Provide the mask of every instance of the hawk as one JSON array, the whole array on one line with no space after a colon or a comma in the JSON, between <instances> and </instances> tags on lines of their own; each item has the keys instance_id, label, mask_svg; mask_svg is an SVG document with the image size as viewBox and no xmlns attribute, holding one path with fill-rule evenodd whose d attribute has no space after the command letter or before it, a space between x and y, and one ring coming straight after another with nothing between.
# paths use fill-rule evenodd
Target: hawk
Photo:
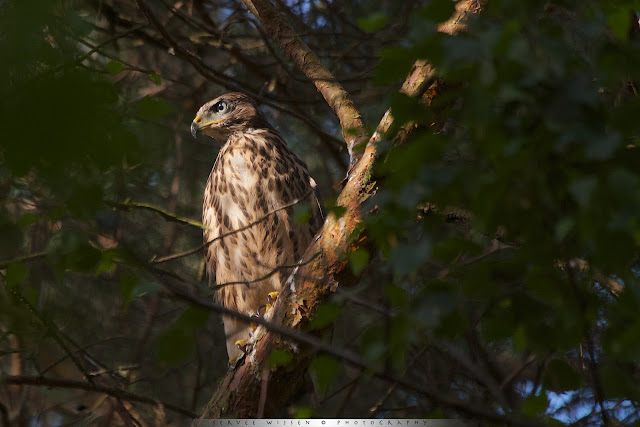
<instances>
[{"instance_id":1,"label":"hawk","mask_svg":"<svg viewBox=\"0 0 640 427\"><path fill-rule=\"evenodd\" d=\"M214 298L224 306L250 316L258 315L270 295L281 290L291 270L283 267L300 261L311 240L322 224L323 216L315 181L310 176L306 164L289 149L283 138L267 121L252 98L242 93L229 93L204 104L199 110L191 125L192 136L202 133L223 143L208 179L204 192L203 215L206 269L210 284L218 285ZM222 315L228 355L231 364L243 354L239 344L250 337L252 326L232 316ZM294 215L295 205L306 205L308 209L307 221L299 221Z\"/></svg>"}]
</instances>

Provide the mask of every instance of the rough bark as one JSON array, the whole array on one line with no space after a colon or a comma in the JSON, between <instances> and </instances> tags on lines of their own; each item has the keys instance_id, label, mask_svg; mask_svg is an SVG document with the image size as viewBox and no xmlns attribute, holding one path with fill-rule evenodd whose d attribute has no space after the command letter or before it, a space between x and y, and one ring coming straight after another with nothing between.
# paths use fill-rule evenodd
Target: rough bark
<instances>
[{"instance_id":1,"label":"rough bark","mask_svg":"<svg viewBox=\"0 0 640 427\"><path fill-rule=\"evenodd\" d=\"M374 134L369 138L363 153L351 170L337 202L347 210L340 218L330 215L305 255L305 260L311 260L293 271L271 314L271 322L295 330L304 330L313 316L318 306L338 287L347 264L344 254L353 249L355 232L362 220L360 205L375 192L375 184L371 179L371 169L376 158L377 143L393 122L391 112L387 111ZM260 413L266 417L275 416L298 389L314 353L308 348L260 326L251 341L252 347L241 366L229 371L203 411L201 418L251 418ZM353 122L362 123L355 108L340 103L349 99L348 94L325 74L326 69L304 43L299 40L291 28L266 0L242 0L249 9L258 16L268 33L278 40L294 61L311 78L340 118L344 134ZM417 61L403 84L401 91L411 97L421 97L423 102L428 102L438 94L438 83L432 81L433 70L426 61ZM446 27L446 32L455 32L462 28L464 21L461 16L479 10L477 1L461 1L452 24ZM267 362L274 349L283 349L293 353L293 359L286 367L269 368ZM263 389L268 393L266 400L259 397ZM266 402L264 409L258 407L261 400ZM262 381L268 381L268 386L262 387ZM453 402L442 401L447 406Z\"/></svg>"}]
</instances>

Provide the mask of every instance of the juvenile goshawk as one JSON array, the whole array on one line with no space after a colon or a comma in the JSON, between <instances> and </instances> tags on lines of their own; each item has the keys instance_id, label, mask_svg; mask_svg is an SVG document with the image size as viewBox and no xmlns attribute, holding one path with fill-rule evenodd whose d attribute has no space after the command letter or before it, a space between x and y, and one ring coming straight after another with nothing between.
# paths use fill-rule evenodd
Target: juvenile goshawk
<instances>
[{"instance_id":1,"label":"juvenile goshawk","mask_svg":"<svg viewBox=\"0 0 640 427\"><path fill-rule=\"evenodd\" d=\"M291 270L278 268L299 262L322 222L322 213L315 182L310 176L306 164L289 149L282 137L268 122L251 98L241 93L229 93L204 104L199 110L191 126L193 136L200 132L224 143L218 155L208 179L204 193L203 214L205 244L235 230L241 230L210 243L205 250L205 262L210 284L224 285L216 290L216 300L226 307L248 315L256 315L260 307L264 306L270 293L280 291ZM236 343L249 338L251 329L249 324L228 315L222 315L229 359L232 363L243 353ZM294 205L308 205L308 221L298 221L294 216Z\"/></svg>"}]
</instances>

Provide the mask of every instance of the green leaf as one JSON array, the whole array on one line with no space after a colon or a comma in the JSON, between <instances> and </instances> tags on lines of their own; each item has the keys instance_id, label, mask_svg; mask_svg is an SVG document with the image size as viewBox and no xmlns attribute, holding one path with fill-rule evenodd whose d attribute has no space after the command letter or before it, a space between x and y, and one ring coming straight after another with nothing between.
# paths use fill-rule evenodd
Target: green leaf
<instances>
[{"instance_id":1,"label":"green leaf","mask_svg":"<svg viewBox=\"0 0 640 427\"><path fill-rule=\"evenodd\" d=\"M201 328L205 326L209 318L210 313L208 310L198 307L193 306L186 309L176 322L175 327L182 329L189 329L196 330Z\"/></svg>"},{"instance_id":2,"label":"green leaf","mask_svg":"<svg viewBox=\"0 0 640 427\"><path fill-rule=\"evenodd\" d=\"M556 224L555 229L555 235L556 241L561 241L569 234L575 225L575 221L573 217L565 216L559 220Z\"/></svg>"},{"instance_id":3,"label":"green leaf","mask_svg":"<svg viewBox=\"0 0 640 427\"><path fill-rule=\"evenodd\" d=\"M582 206L588 205L591 199L593 192L597 186L597 178L594 176L586 176L573 180L569 185L569 191L574 199Z\"/></svg>"},{"instance_id":4,"label":"green leaf","mask_svg":"<svg viewBox=\"0 0 640 427\"><path fill-rule=\"evenodd\" d=\"M138 115L143 118L155 118L162 117L174 111L174 109L171 105L161 98L155 97L151 97L147 96L142 99L136 103L135 108Z\"/></svg>"},{"instance_id":5,"label":"green leaf","mask_svg":"<svg viewBox=\"0 0 640 427\"><path fill-rule=\"evenodd\" d=\"M303 225L308 223L311 217L311 212L310 208L308 204L297 204L294 208L294 217L297 223Z\"/></svg>"},{"instance_id":6,"label":"green leaf","mask_svg":"<svg viewBox=\"0 0 640 427\"><path fill-rule=\"evenodd\" d=\"M20 283L26 278L27 274L27 270L26 266L22 263L13 263L8 266L5 277L6 285L11 288L16 286Z\"/></svg>"},{"instance_id":7,"label":"green leaf","mask_svg":"<svg viewBox=\"0 0 640 427\"><path fill-rule=\"evenodd\" d=\"M116 266L115 258L119 255L119 250L105 250L102 254L102 256L96 270L96 274L102 274L100 273L110 272L114 270Z\"/></svg>"},{"instance_id":8,"label":"green leaf","mask_svg":"<svg viewBox=\"0 0 640 427\"><path fill-rule=\"evenodd\" d=\"M116 61L109 61L105 66L105 70L110 74L115 75L119 73L124 70L124 65L122 62Z\"/></svg>"},{"instance_id":9,"label":"green leaf","mask_svg":"<svg viewBox=\"0 0 640 427\"><path fill-rule=\"evenodd\" d=\"M524 400L522 404L522 412L527 415L531 417L538 417L544 415L548 406L549 401L545 392L541 391L536 395L531 396Z\"/></svg>"},{"instance_id":10,"label":"green leaf","mask_svg":"<svg viewBox=\"0 0 640 427\"><path fill-rule=\"evenodd\" d=\"M39 218L36 214L32 213L28 213L21 216L16 223L18 226L22 227L26 227L33 224L37 222Z\"/></svg>"},{"instance_id":11,"label":"green leaf","mask_svg":"<svg viewBox=\"0 0 640 427\"><path fill-rule=\"evenodd\" d=\"M304 406L302 407L296 407L293 412L293 418L296 419L305 419L312 418L316 416L316 413L313 408L312 408Z\"/></svg>"},{"instance_id":12,"label":"green leaf","mask_svg":"<svg viewBox=\"0 0 640 427\"><path fill-rule=\"evenodd\" d=\"M177 365L184 362L195 353L196 345L196 331L205 325L209 317L209 311L198 307L188 307L167 331L158 338L155 348L157 359L170 365Z\"/></svg>"},{"instance_id":13,"label":"green leaf","mask_svg":"<svg viewBox=\"0 0 640 427\"><path fill-rule=\"evenodd\" d=\"M385 287L385 292L389 301L390 305L393 307L403 307L408 304L409 300L406 290L397 286L389 285Z\"/></svg>"},{"instance_id":14,"label":"green leaf","mask_svg":"<svg viewBox=\"0 0 640 427\"><path fill-rule=\"evenodd\" d=\"M180 364L187 360L195 351L196 347L196 341L192 331L186 331L175 328L171 328L160 336L157 341L155 347L155 354L157 360L173 366Z\"/></svg>"},{"instance_id":15,"label":"green leaf","mask_svg":"<svg viewBox=\"0 0 640 427\"><path fill-rule=\"evenodd\" d=\"M544 373L543 382L545 389L560 392L577 389L583 385L583 379L569 364L562 360L556 359L550 361Z\"/></svg>"},{"instance_id":16,"label":"green leaf","mask_svg":"<svg viewBox=\"0 0 640 427\"><path fill-rule=\"evenodd\" d=\"M413 244L403 243L397 246L391 254L390 261L396 274L401 275L405 275L415 271L426 261L431 249L430 242L425 239Z\"/></svg>"},{"instance_id":17,"label":"green leaf","mask_svg":"<svg viewBox=\"0 0 640 427\"><path fill-rule=\"evenodd\" d=\"M268 363L270 367L275 367L284 366L288 365L291 361L292 357L291 353L285 350L281 349L275 349L269 357Z\"/></svg>"},{"instance_id":18,"label":"green leaf","mask_svg":"<svg viewBox=\"0 0 640 427\"><path fill-rule=\"evenodd\" d=\"M323 303L318 309L316 313L310 323L309 328L313 330L321 329L333 323L340 314L341 310L340 306L330 303Z\"/></svg>"},{"instance_id":19,"label":"green leaf","mask_svg":"<svg viewBox=\"0 0 640 427\"><path fill-rule=\"evenodd\" d=\"M386 48L381 51L382 60L376 69L374 80L376 84L382 85L391 83L398 80L406 78L407 74L415 60L414 53L403 47L392 47L390 48Z\"/></svg>"},{"instance_id":20,"label":"green leaf","mask_svg":"<svg viewBox=\"0 0 640 427\"><path fill-rule=\"evenodd\" d=\"M125 274L120 280L119 286L121 295L123 303L125 309L129 304L133 298L133 290L139 283L138 277L131 274Z\"/></svg>"},{"instance_id":21,"label":"green leaf","mask_svg":"<svg viewBox=\"0 0 640 427\"><path fill-rule=\"evenodd\" d=\"M318 386L318 390L321 395L325 394L327 389L338 373L340 368L338 362L334 359L326 355L318 355L311 363L309 369L314 376Z\"/></svg>"},{"instance_id":22,"label":"green leaf","mask_svg":"<svg viewBox=\"0 0 640 427\"><path fill-rule=\"evenodd\" d=\"M356 22L361 29L366 32L371 33L375 32L383 27L389 22L389 17L382 13L378 12L373 14L372 14L365 18L358 18Z\"/></svg>"},{"instance_id":23,"label":"green leaf","mask_svg":"<svg viewBox=\"0 0 640 427\"><path fill-rule=\"evenodd\" d=\"M148 74L148 77L151 81L157 85L160 85L162 82L162 78L159 74L155 73L150 73L152 74Z\"/></svg>"},{"instance_id":24,"label":"green leaf","mask_svg":"<svg viewBox=\"0 0 640 427\"><path fill-rule=\"evenodd\" d=\"M516 329L513 334L513 346L516 351L525 351L528 345L528 340L526 330L523 325L519 325Z\"/></svg>"},{"instance_id":25,"label":"green leaf","mask_svg":"<svg viewBox=\"0 0 640 427\"><path fill-rule=\"evenodd\" d=\"M629 31L632 23L631 16L632 12L630 8L626 8L622 6L611 8L607 13L607 19L609 26L616 37L623 41L629 40Z\"/></svg>"},{"instance_id":26,"label":"green leaf","mask_svg":"<svg viewBox=\"0 0 640 427\"><path fill-rule=\"evenodd\" d=\"M328 206L326 207L327 211L329 214L333 214L336 218L340 218L341 217L347 212L347 208L343 206L338 205L334 205L332 206Z\"/></svg>"},{"instance_id":27,"label":"green leaf","mask_svg":"<svg viewBox=\"0 0 640 427\"><path fill-rule=\"evenodd\" d=\"M363 248L359 248L354 251L350 252L348 255L349 262L352 270L355 275L359 275L367 266L369 263L370 256L368 251Z\"/></svg>"},{"instance_id":28,"label":"green leaf","mask_svg":"<svg viewBox=\"0 0 640 427\"><path fill-rule=\"evenodd\" d=\"M455 11L455 2L450 0L433 0L429 2L429 5L419 14L423 17L434 21L435 22L443 22L449 19Z\"/></svg>"}]
</instances>

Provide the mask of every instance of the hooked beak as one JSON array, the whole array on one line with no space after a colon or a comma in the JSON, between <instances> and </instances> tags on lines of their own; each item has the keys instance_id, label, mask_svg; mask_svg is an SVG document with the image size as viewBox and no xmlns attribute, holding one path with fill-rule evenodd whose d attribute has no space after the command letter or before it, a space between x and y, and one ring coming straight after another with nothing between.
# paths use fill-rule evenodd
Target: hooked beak
<instances>
[{"instance_id":1,"label":"hooked beak","mask_svg":"<svg viewBox=\"0 0 640 427\"><path fill-rule=\"evenodd\" d=\"M196 138L198 132L205 128L210 126L213 125L218 124L224 121L224 119L214 120L203 124L202 121L202 117L198 114L193 121L191 125L191 133L194 138Z\"/></svg>"},{"instance_id":2,"label":"hooked beak","mask_svg":"<svg viewBox=\"0 0 640 427\"><path fill-rule=\"evenodd\" d=\"M191 125L191 133L194 139L195 138L196 138L198 132L201 129L199 125L194 121Z\"/></svg>"}]
</instances>

